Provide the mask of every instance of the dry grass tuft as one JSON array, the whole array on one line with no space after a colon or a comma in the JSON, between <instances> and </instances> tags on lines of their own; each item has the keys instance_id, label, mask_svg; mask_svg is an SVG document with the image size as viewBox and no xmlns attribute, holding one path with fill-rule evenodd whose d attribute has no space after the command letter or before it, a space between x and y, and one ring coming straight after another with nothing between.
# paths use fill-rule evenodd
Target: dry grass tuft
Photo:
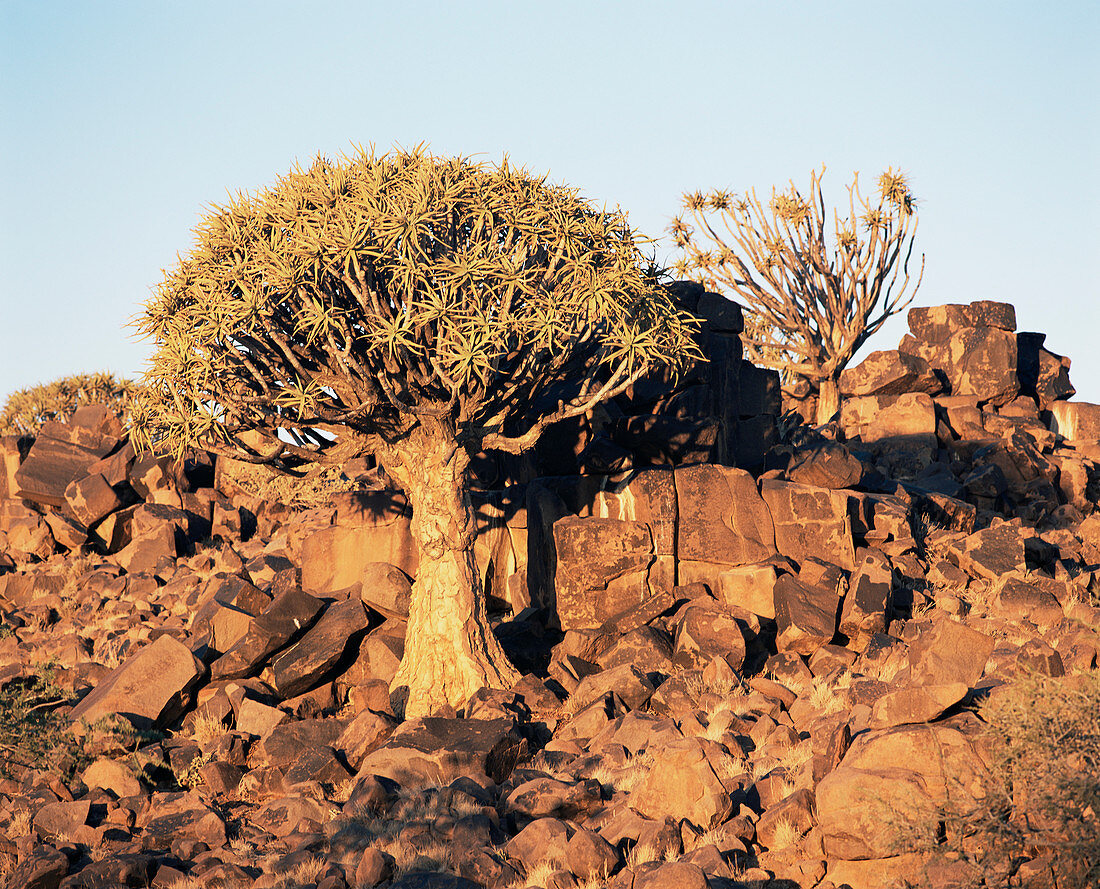
<instances>
[{"instance_id":1,"label":"dry grass tuft","mask_svg":"<svg viewBox=\"0 0 1100 889\"><path fill-rule=\"evenodd\" d=\"M801 832L789 819L783 818L776 822L774 831L772 848L777 849L787 849L796 845L801 838Z\"/></svg>"},{"instance_id":2,"label":"dry grass tuft","mask_svg":"<svg viewBox=\"0 0 1100 889\"><path fill-rule=\"evenodd\" d=\"M191 737L199 747L203 748L220 737L226 732L226 728L220 719L211 713L205 712L196 716Z\"/></svg>"},{"instance_id":3,"label":"dry grass tuft","mask_svg":"<svg viewBox=\"0 0 1100 889\"><path fill-rule=\"evenodd\" d=\"M558 865L551 861L545 859L532 865L528 870L525 878L517 882L517 885L539 887L545 886L552 874L561 869Z\"/></svg>"},{"instance_id":4,"label":"dry grass tuft","mask_svg":"<svg viewBox=\"0 0 1100 889\"><path fill-rule=\"evenodd\" d=\"M662 860L663 855L661 850L651 843L646 843L642 844L636 844L630 851L627 856L626 862L628 867L635 868L643 864Z\"/></svg>"},{"instance_id":5,"label":"dry grass tuft","mask_svg":"<svg viewBox=\"0 0 1100 889\"><path fill-rule=\"evenodd\" d=\"M16 839L30 834L33 826L33 813L28 809L19 809L14 813L6 831L7 836L11 839Z\"/></svg>"}]
</instances>

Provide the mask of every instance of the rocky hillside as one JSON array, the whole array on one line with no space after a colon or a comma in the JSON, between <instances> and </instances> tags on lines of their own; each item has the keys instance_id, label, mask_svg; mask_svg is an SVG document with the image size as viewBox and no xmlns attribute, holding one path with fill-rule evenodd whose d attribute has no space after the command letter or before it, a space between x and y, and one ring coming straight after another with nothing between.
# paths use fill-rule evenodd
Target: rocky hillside
<instances>
[{"instance_id":1,"label":"rocky hillside","mask_svg":"<svg viewBox=\"0 0 1100 889\"><path fill-rule=\"evenodd\" d=\"M874 353L841 380L846 402L838 422L817 430L776 420L779 382L740 362L737 314L690 290L723 354L671 399L640 391L527 467L485 464L477 558L505 648L525 677L512 690L477 692L462 711L406 722L388 687L402 655L409 594L417 569L406 502L378 470L361 467L356 486L309 510L244 492L241 467L197 453L182 465L133 454L117 416L91 406L27 439L3 439L0 479L0 870L9 889L67 887L620 887L628 889L758 886L1071 886L1099 844L1095 809L1068 827L1040 807L1049 786L1017 780L1010 798L994 797L1011 770L990 730L999 711L1028 726L1058 699L1081 702L1048 760L1067 750L1086 791L1100 784L1097 704L1100 604L1100 406L1072 401L1067 360L1044 349L1041 335L1016 332L1013 307L993 302L910 310L910 333L895 351ZM795 391L783 406L811 415ZM1049 785L1045 759L1028 774Z\"/></svg>"}]
</instances>

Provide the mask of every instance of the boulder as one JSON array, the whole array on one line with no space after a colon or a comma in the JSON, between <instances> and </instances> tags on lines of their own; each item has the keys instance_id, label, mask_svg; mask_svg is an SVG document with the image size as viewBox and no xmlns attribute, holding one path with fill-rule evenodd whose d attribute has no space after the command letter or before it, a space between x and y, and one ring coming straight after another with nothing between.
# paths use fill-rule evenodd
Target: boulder
<instances>
[{"instance_id":1,"label":"boulder","mask_svg":"<svg viewBox=\"0 0 1100 889\"><path fill-rule=\"evenodd\" d=\"M968 685L960 681L941 685L906 686L887 693L877 699L872 708L871 725L876 728L932 722L963 700L969 691Z\"/></svg>"},{"instance_id":2,"label":"boulder","mask_svg":"<svg viewBox=\"0 0 1100 889\"><path fill-rule=\"evenodd\" d=\"M824 585L810 585L791 575L782 575L776 582L774 591L775 619L778 631L776 645L778 651L806 655L812 654L820 647L831 642L837 627L837 614L840 603L840 595L836 588L831 589Z\"/></svg>"},{"instance_id":3,"label":"boulder","mask_svg":"<svg viewBox=\"0 0 1100 889\"><path fill-rule=\"evenodd\" d=\"M412 584L408 577L399 567L383 562L374 562L366 565L360 578L360 597L364 603L384 616L407 619L411 597Z\"/></svg>"},{"instance_id":4,"label":"boulder","mask_svg":"<svg viewBox=\"0 0 1100 889\"><path fill-rule=\"evenodd\" d=\"M590 778L584 778L576 782L563 781L548 777L539 777L520 783L507 797L506 810L523 819L535 819L554 818L580 820L602 807L602 792L599 782Z\"/></svg>"},{"instance_id":5,"label":"boulder","mask_svg":"<svg viewBox=\"0 0 1100 889\"><path fill-rule=\"evenodd\" d=\"M1018 524L1000 522L986 528L973 532L955 544L952 551L956 556L960 567L972 577L995 581L1009 574L1022 575L1026 570L1026 535Z\"/></svg>"},{"instance_id":6,"label":"boulder","mask_svg":"<svg viewBox=\"0 0 1100 889\"><path fill-rule=\"evenodd\" d=\"M65 493L69 485L88 474L91 467L117 447L120 443L120 437L89 432L54 422L47 422L43 426L25 459L14 474L17 496L48 507L61 508L66 504Z\"/></svg>"},{"instance_id":7,"label":"boulder","mask_svg":"<svg viewBox=\"0 0 1100 889\"><path fill-rule=\"evenodd\" d=\"M140 729L166 725L182 713L192 689L205 673L205 666L187 647L170 635L162 635L126 660L74 707L69 716L74 725L84 720L91 724L105 716L117 714L125 717Z\"/></svg>"},{"instance_id":8,"label":"boulder","mask_svg":"<svg viewBox=\"0 0 1100 889\"><path fill-rule=\"evenodd\" d=\"M741 608L763 617L775 618L774 589L780 573L775 563L769 562L734 567L720 573L718 577L718 596L726 604Z\"/></svg>"},{"instance_id":9,"label":"boulder","mask_svg":"<svg viewBox=\"0 0 1100 889\"><path fill-rule=\"evenodd\" d=\"M481 720L428 717L403 723L382 746L368 754L360 765L359 775L374 775L391 779L405 787L444 785L464 775L488 776L499 783L507 777L526 748L525 742L517 735L510 719Z\"/></svg>"},{"instance_id":10,"label":"boulder","mask_svg":"<svg viewBox=\"0 0 1100 889\"><path fill-rule=\"evenodd\" d=\"M894 350L872 352L860 364L842 371L839 380L841 396L899 395L906 393L919 392L934 395L942 391L942 384L927 362L918 356Z\"/></svg>"},{"instance_id":11,"label":"boulder","mask_svg":"<svg viewBox=\"0 0 1100 889\"><path fill-rule=\"evenodd\" d=\"M650 570L650 585L654 587L670 588L676 584L675 565L677 541L678 507L673 471L669 468L654 468L634 471L622 477L610 477L603 489L597 492L589 513L596 517L642 522L648 526L652 535L655 561Z\"/></svg>"},{"instance_id":12,"label":"boulder","mask_svg":"<svg viewBox=\"0 0 1100 889\"><path fill-rule=\"evenodd\" d=\"M776 545L780 553L799 563L807 558L825 553L833 563L849 571L854 570L855 556L849 512L849 497L842 492L765 477L761 483L760 493L767 506L774 524Z\"/></svg>"},{"instance_id":13,"label":"boulder","mask_svg":"<svg viewBox=\"0 0 1100 889\"><path fill-rule=\"evenodd\" d=\"M732 807L730 795L712 766L708 752L713 756L720 755L714 750L708 751L708 743L698 738L682 738L665 743L660 749L658 757L661 766L651 770L630 797L630 806L647 818L662 820L667 816L686 818L692 824L705 830L716 827L729 817Z\"/></svg>"},{"instance_id":14,"label":"boulder","mask_svg":"<svg viewBox=\"0 0 1100 889\"><path fill-rule=\"evenodd\" d=\"M833 489L853 488L859 485L865 474L864 466L843 443L827 440L814 445L801 447L794 451L784 473L787 479L798 484Z\"/></svg>"},{"instance_id":15,"label":"boulder","mask_svg":"<svg viewBox=\"0 0 1100 889\"><path fill-rule=\"evenodd\" d=\"M276 597L262 613L253 619L242 637L227 651L213 662L211 669L213 679L239 679L256 673L270 655L282 648L293 638L309 628L323 607L322 601L296 588L292 588Z\"/></svg>"},{"instance_id":16,"label":"boulder","mask_svg":"<svg viewBox=\"0 0 1100 889\"><path fill-rule=\"evenodd\" d=\"M327 750L337 743L349 725L348 720L327 718L323 719L309 719L280 723L255 745L252 756L256 764L274 767L286 774L311 751Z\"/></svg>"},{"instance_id":17,"label":"boulder","mask_svg":"<svg viewBox=\"0 0 1100 889\"><path fill-rule=\"evenodd\" d=\"M974 809L984 794L990 775L986 756L977 741L981 724L972 716L964 716L933 725L905 726L866 732L855 738L840 764L821 779L816 788L817 817L825 854L830 858L853 860L880 858L915 850L920 831L934 830L943 809L949 805L960 815Z\"/></svg>"},{"instance_id":18,"label":"boulder","mask_svg":"<svg viewBox=\"0 0 1100 889\"><path fill-rule=\"evenodd\" d=\"M775 554L776 535L772 515L759 494L754 478L744 470L715 465L699 465L676 468L675 479L679 516L679 527L676 553L679 559L735 566L767 560Z\"/></svg>"},{"instance_id":19,"label":"boulder","mask_svg":"<svg viewBox=\"0 0 1100 889\"><path fill-rule=\"evenodd\" d=\"M892 605L893 569L888 559L878 551L862 550L862 559L857 569L851 577L847 593L844 598L839 625L840 632L849 637L852 647L858 651L865 650L872 636L886 631L888 613Z\"/></svg>"},{"instance_id":20,"label":"boulder","mask_svg":"<svg viewBox=\"0 0 1100 889\"><path fill-rule=\"evenodd\" d=\"M550 817L542 817L531 821L509 840L504 849L509 859L521 862L528 871L539 863L545 863L561 867L565 865L565 850L570 832L569 826L561 819Z\"/></svg>"},{"instance_id":21,"label":"boulder","mask_svg":"<svg viewBox=\"0 0 1100 889\"><path fill-rule=\"evenodd\" d=\"M1051 413L1050 430L1071 442L1100 442L1100 404L1081 402L1057 401L1048 406Z\"/></svg>"},{"instance_id":22,"label":"boulder","mask_svg":"<svg viewBox=\"0 0 1100 889\"><path fill-rule=\"evenodd\" d=\"M142 787L132 769L114 759L101 756L81 772L81 781L90 789L102 789L110 791L117 798L141 795Z\"/></svg>"},{"instance_id":23,"label":"boulder","mask_svg":"<svg viewBox=\"0 0 1100 889\"><path fill-rule=\"evenodd\" d=\"M337 523L315 530L301 541L298 561L302 569L301 586L308 592L323 595L345 589L361 581L369 564L383 562L398 567L408 576L415 577L418 563L418 552L411 530L411 518L401 496L378 494L354 500L355 506L337 513ZM339 523L342 517L348 524Z\"/></svg>"},{"instance_id":24,"label":"boulder","mask_svg":"<svg viewBox=\"0 0 1100 889\"><path fill-rule=\"evenodd\" d=\"M1042 347L1047 336L1041 333L1021 332L1017 334L1018 359L1017 372L1022 393L1035 399L1040 410L1050 410L1055 402L1066 400L1072 397L1076 391L1069 379L1070 359L1051 352Z\"/></svg>"},{"instance_id":25,"label":"boulder","mask_svg":"<svg viewBox=\"0 0 1100 889\"><path fill-rule=\"evenodd\" d=\"M944 618L937 621L909 644L908 653L910 672L910 683L914 685L943 686L958 682L973 687L983 675L987 661L995 646L993 638L953 620Z\"/></svg>"},{"instance_id":26,"label":"boulder","mask_svg":"<svg viewBox=\"0 0 1100 889\"><path fill-rule=\"evenodd\" d=\"M645 705L655 690L653 685L641 669L632 662L598 672L583 678L571 696L575 700L578 710L595 701L604 699L609 693L615 693L630 709L638 709Z\"/></svg>"},{"instance_id":27,"label":"boulder","mask_svg":"<svg viewBox=\"0 0 1100 889\"><path fill-rule=\"evenodd\" d=\"M682 612L677 625L675 639L675 663L703 667L715 658L723 658L732 670L741 670L746 656L746 642L738 623L732 614L717 603L688 605Z\"/></svg>"},{"instance_id":28,"label":"boulder","mask_svg":"<svg viewBox=\"0 0 1100 889\"><path fill-rule=\"evenodd\" d=\"M563 630L597 628L611 618L651 597L653 593L648 580L649 569L655 560L652 533L646 523L608 518L568 516L553 523L553 534L557 557L555 588L559 622Z\"/></svg>"},{"instance_id":29,"label":"boulder","mask_svg":"<svg viewBox=\"0 0 1100 889\"><path fill-rule=\"evenodd\" d=\"M910 308L908 316L911 333L904 338L899 347L900 351L923 358L933 370L942 372L949 382L952 395L972 395L982 402L1006 403L1015 398L1019 391L1019 383L1016 371L1018 354L1015 332L1015 311L1008 303L976 302L969 305L948 305L925 308Z\"/></svg>"},{"instance_id":30,"label":"boulder","mask_svg":"<svg viewBox=\"0 0 1100 889\"><path fill-rule=\"evenodd\" d=\"M74 518L86 527L90 527L108 514L121 506L122 502L113 488L101 474L94 473L72 481L65 489L65 500L68 508Z\"/></svg>"},{"instance_id":31,"label":"boulder","mask_svg":"<svg viewBox=\"0 0 1100 889\"><path fill-rule=\"evenodd\" d=\"M355 598L340 601L330 605L313 626L308 629L301 639L272 661L275 689L284 698L295 697L316 686L344 657L350 646L357 645L360 637L368 628L369 620L361 600Z\"/></svg>"},{"instance_id":32,"label":"boulder","mask_svg":"<svg viewBox=\"0 0 1100 889\"><path fill-rule=\"evenodd\" d=\"M937 447L937 424L934 404L930 396L924 393L907 393L899 396L889 405L879 409L873 421L860 433L864 443L887 443L896 448L912 449Z\"/></svg>"},{"instance_id":33,"label":"boulder","mask_svg":"<svg viewBox=\"0 0 1100 889\"><path fill-rule=\"evenodd\" d=\"M767 807L756 824L756 837L759 844L770 851L790 847L778 845L783 835L791 839L791 835L779 828L784 822L793 829L794 836L801 836L811 829L816 822L814 793L804 787L785 797L777 803Z\"/></svg>"},{"instance_id":34,"label":"boulder","mask_svg":"<svg viewBox=\"0 0 1100 889\"><path fill-rule=\"evenodd\" d=\"M994 603L1000 616L1015 622L1030 621L1040 627L1048 627L1063 619L1064 615L1063 607L1052 593L1039 586L1016 577L1004 577L996 586Z\"/></svg>"}]
</instances>

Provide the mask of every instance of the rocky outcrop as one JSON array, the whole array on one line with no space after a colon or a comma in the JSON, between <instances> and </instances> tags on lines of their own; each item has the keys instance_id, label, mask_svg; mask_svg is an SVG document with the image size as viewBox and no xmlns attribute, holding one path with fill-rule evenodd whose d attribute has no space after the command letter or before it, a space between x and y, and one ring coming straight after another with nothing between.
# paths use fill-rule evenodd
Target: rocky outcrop
<instances>
[{"instance_id":1,"label":"rocky outcrop","mask_svg":"<svg viewBox=\"0 0 1100 889\"><path fill-rule=\"evenodd\" d=\"M993 304L927 310L912 316L913 343L848 375L848 405L837 426L796 430L753 470L736 460L738 435L772 412L767 387L727 408L706 452L708 463L685 460L705 437L666 426L664 451L645 442L659 427L636 419L658 401L681 419L756 371L711 368L672 399L655 381L567 453L592 457L610 441L630 457L600 473L565 473L475 492L479 526L476 555L498 638L524 676L512 690L481 689L458 711L407 722L388 688L403 652L409 593L416 571L406 501L374 472L321 508L297 512L244 495L201 453L180 465L136 458L107 414L89 409L34 440L0 442L7 496L0 500L0 695L12 701L50 661L55 687L38 712L75 731L52 759L9 756L0 765L0 866L6 886L289 886L616 886L882 886L919 875L945 887L968 875L919 841L946 799L957 809L977 802L992 769L986 737L969 706L1030 670L1051 676L1096 669L1100 650L1100 515L1096 511L1099 448L1086 404L1069 411L1068 362L1014 330L1012 312ZM733 354L738 313L693 290L708 331ZM961 360L950 343L960 335L997 368ZM1011 863L1017 877L1049 867L1038 850Z\"/></svg>"}]
</instances>

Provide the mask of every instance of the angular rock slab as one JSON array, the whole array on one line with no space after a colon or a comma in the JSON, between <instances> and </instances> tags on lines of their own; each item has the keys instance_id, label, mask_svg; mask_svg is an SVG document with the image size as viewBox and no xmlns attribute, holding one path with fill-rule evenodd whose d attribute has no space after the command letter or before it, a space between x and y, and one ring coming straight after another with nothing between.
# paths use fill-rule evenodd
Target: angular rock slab
<instances>
[{"instance_id":1,"label":"angular rock slab","mask_svg":"<svg viewBox=\"0 0 1100 889\"><path fill-rule=\"evenodd\" d=\"M1015 332L1015 312L1011 305L980 300L969 305L949 305L910 309L908 317L911 333L903 338L899 350L923 358L935 370L941 371L949 381L952 395L973 395L980 401L991 401L1002 404L1012 400L1020 390L1017 374L1018 352Z\"/></svg>"},{"instance_id":2,"label":"angular rock slab","mask_svg":"<svg viewBox=\"0 0 1100 889\"><path fill-rule=\"evenodd\" d=\"M942 384L932 371L927 361L917 356L894 350L871 352L859 365L847 368L840 374L839 385L841 394L847 396L898 395L910 392L922 392L932 395L938 394L942 389Z\"/></svg>"},{"instance_id":3,"label":"angular rock slab","mask_svg":"<svg viewBox=\"0 0 1100 889\"><path fill-rule=\"evenodd\" d=\"M360 767L359 774L390 778L404 787L443 786L464 775L487 775L499 783L511 772L527 745L515 732L510 719L481 720L428 717L403 723L385 744L367 755Z\"/></svg>"},{"instance_id":4,"label":"angular rock slab","mask_svg":"<svg viewBox=\"0 0 1100 889\"><path fill-rule=\"evenodd\" d=\"M862 432L861 436L864 443L885 443L901 449L936 448L937 444L936 432L937 426L934 402L926 393L907 393L897 397L894 402L878 411L873 420Z\"/></svg>"},{"instance_id":5,"label":"angular rock slab","mask_svg":"<svg viewBox=\"0 0 1100 889\"><path fill-rule=\"evenodd\" d=\"M650 598L653 593L648 582L648 570L655 560L651 529L645 523L607 518L568 516L553 523L553 533L557 556L555 587L558 619L563 630L599 628L608 620Z\"/></svg>"},{"instance_id":6,"label":"angular rock slab","mask_svg":"<svg viewBox=\"0 0 1100 889\"><path fill-rule=\"evenodd\" d=\"M1024 530L1016 524L1001 523L974 532L956 544L953 549L957 556L960 567L973 577L995 581L1010 573L1023 573L1026 569L1026 547Z\"/></svg>"},{"instance_id":7,"label":"angular rock slab","mask_svg":"<svg viewBox=\"0 0 1100 889\"><path fill-rule=\"evenodd\" d=\"M813 654L817 649L831 641L836 632L840 596L836 590L820 586L811 586L790 575L782 575L776 582L774 589L775 619L778 629L776 644L778 651L806 655Z\"/></svg>"},{"instance_id":8,"label":"angular rock slab","mask_svg":"<svg viewBox=\"0 0 1100 889\"><path fill-rule=\"evenodd\" d=\"M854 570L854 549L848 496L843 492L773 479L763 479L760 493L770 512L774 524L776 544L779 552L799 563L809 557L827 557L829 561L848 571Z\"/></svg>"},{"instance_id":9,"label":"angular rock slab","mask_svg":"<svg viewBox=\"0 0 1100 889\"><path fill-rule=\"evenodd\" d=\"M1072 442L1095 442L1100 440L1100 404L1081 402L1058 401L1050 405L1051 416L1050 430Z\"/></svg>"},{"instance_id":10,"label":"angular rock slab","mask_svg":"<svg viewBox=\"0 0 1100 889\"><path fill-rule=\"evenodd\" d=\"M293 588L277 596L267 608L253 620L243 636L211 666L212 678L216 680L244 678L256 672L267 658L309 627L324 607L322 601L297 588Z\"/></svg>"},{"instance_id":11,"label":"angular rock slab","mask_svg":"<svg viewBox=\"0 0 1100 889\"><path fill-rule=\"evenodd\" d=\"M407 575L415 577L419 558L417 548L411 532L411 519L403 514L393 517L386 515L388 521L357 526L333 525L319 529L304 540L301 546L302 586L306 591L322 595L345 589L360 581L368 565L378 562L385 562L398 567Z\"/></svg>"},{"instance_id":12,"label":"angular rock slab","mask_svg":"<svg viewBox=\"0 0 1100 889\"><path fill-rule=\"evenodd\" d=\"M876 700L872 708L871 724L877 729L909 724L931 723L965 698L970 688L964 683L956 682L943 685L924 685L901 688L883 695Z\"/></svg>"},{"instance_id":13,"label":"angular rock slab","mask_svg":"<svg viewBox=\"0 0 1100 889\"><path fill-rule=\"evenodd\" d=\"M741 670L746 656L746 642L738 623L732 614L715 602L714 605L691 605L685 608L676 630L675 647L678 664L683 657L689 663L704 666L715 658L723 658L733 670Z\"/></svg>"},{"instance_id":14,"label":"angular rock slab","mask_svg":"<svg viewBox=\"0 0 1100 889\"><path fill-rule=\"evenodd\" d=\"M910 644L908 652L910 665L910 683L915 685L941 686L959 682L972 688L983 675L986 663L996 644L995 639L951 619L941 619Z\"/></svg>"},{"instance_id":15,"label":"angular rock slab","mask_svg":"<svg viewBox=\"0 0 1100 889\"><path fill-rule=\"evenodd\" d=\"M743 470L717 465L704 464L695 466L679 467L674 471L679 514L677 553L678 559L722 564L733 566L765 561L775 554L776 535L772 515L761 498L752 475Z\"/></svg>"},{"instance_id":16,"label":"angular rock slab","mask_svg":"<svg viewBox=\"0 0 1100 889\"><path fill-rule=\"evenodd\" d=\"M344 656L346 649L368 628L369 620L362 602L356 598L336 602L330 606L301 639L272 662L276 691L287 700L301 694L316 686L324 677Z\"/></svg>"},{"instance_id":17,"label":"angular rock slab","mask_svg":"<svg viewBox=\"0 0 1100 889\"><path fill-rule=\"evenodd\" d=\"M865 650L873 634L886 632L887 616L892 600L892 567L886 556L874 551L865 551L864 558L851 578L841 611L839 630L852 640L855 650Z\"/></svg>"},{"instance_id":18,"label":"angular rock slab","mask_svg":"<svg viewBox=\"0 0 1100 889\"><path fill-rule=\"evenodd\" d=\"M44 424L26 458L14 473L16 496L44 505L59 508L65 505L65 492L70 483L87 475L91 467L117 447L120 441L119 437L76 426L51 421Z\"/></svg>"},{"instance_id":19,"label":"angular rock slab","mask_svg":"<svg viewBox=\"0 0 1100 889\"><path fill-rule=\"evenodd\" d=\"M84 526L89 527L122 505L118 495L104 477L98 473L94 473L69 483L65 490L65 499L71 514Z\"/></svg>"},{"instance_id":20,"label":"angular rock slab","mask_svg":"<svg viewBox=\"0 0 1100 889\"><path fill-rule=\"evenodd\" d=\"M793 453L785 473L788 480L799 484L832 489L854 488L861 482L865 473L864 465L841 442L826 441L816 445L800 448Z\"/></svg>"},{"instance_id":21,"label":"angular rock slab","mask_svg":"<svg viewBox=\"0 0 1100 889\"><path fill-rule=\"evenodd\" d=\"M117 668L71 710L70 719L75 725L83 719L92 724L105 716L116 714L126 717L138 728L167 725L182 712L190 691L205 674L205 666L187 647L170 635L163 635L141 649Z\"/></svg>"},{"instance_id":22,"label":"angular rock slab","mask_svg":"<svg viewBox=\"0 0 1100 889\"><path fill-rule=\"evenodd\" d=\"M630 806L647 818L662 820L666 816L685 818L693 824L704 829L716 827L728 818L732 809L731 797L714 770L708 757L706 743L696 738L682 738L667 743L660 749L659 766L651 770L630 798Z\"/></svg>"}]
</instances>

